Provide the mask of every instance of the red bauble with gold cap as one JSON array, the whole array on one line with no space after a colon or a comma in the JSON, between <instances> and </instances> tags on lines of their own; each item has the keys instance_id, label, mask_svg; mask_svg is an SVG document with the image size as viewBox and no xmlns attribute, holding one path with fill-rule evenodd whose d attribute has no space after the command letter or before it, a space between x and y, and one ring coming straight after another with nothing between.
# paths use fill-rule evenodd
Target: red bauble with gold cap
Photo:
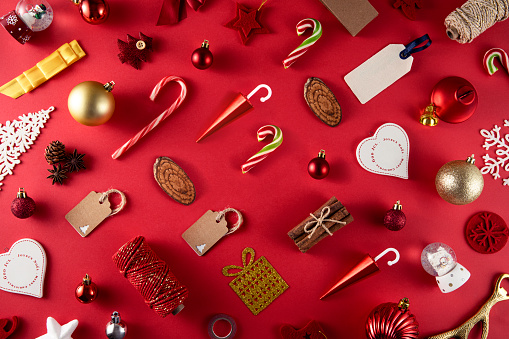
<instances>
[{"instance_id":1,"label":"red bauble with gold cap","mask_svg":"<svg viewBox=\"0 0 509 339\"><path fill-rule=\"evenodd\" d=\"M98 291L97 286L95 283L93 283L91 279L87 273L86 275L83 279L83 280L77 287L75 291L75 295L78 301L82 303L87 304L92 302L96 299Z\"/></svg>"}]
</instances>

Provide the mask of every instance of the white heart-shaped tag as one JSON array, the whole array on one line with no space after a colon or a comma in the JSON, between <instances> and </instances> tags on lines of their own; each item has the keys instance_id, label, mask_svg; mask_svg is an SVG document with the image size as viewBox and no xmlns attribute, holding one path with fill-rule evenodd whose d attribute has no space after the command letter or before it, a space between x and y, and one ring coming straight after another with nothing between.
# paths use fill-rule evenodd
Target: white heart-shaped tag
<instances>
[{"instance_id":1,"label":"white heart-shaped tag","mask_svg":"<svg viewBox=\"0 0 509 339\"><path fill-rule=\"evenodd\" d=\"M7 253L0 254L0 289L9 292L23 294L40 298L43 296L43 286L46 269L46 265L47 261L46 254L41 244L34 240L26 238L16 241Z\"/></svg>"},{"instance_id":2,"label":"white heart-shaped tag","mask_svg":"<svg viewBox=\"0 0 509 339\"><path fill-rule=\"evenodd\" d=\"M358 146L356 152L356 156L359 163L363 168L370 172L383 175L393 176L405 179L408 179L409 142L408 136L403 128L396 124L392 123L387 123L378 128L374 136L364 139Z\"/></svg>"}]
</instances>

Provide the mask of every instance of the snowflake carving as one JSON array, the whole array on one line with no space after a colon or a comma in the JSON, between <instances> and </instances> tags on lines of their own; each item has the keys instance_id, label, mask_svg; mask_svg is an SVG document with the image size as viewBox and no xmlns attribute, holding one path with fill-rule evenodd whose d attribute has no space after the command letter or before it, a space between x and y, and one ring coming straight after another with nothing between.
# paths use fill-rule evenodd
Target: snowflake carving
<instances>
[{"instance_id":1,"label":"snowflake carving","mask_svg":"<svg viewBox=\"0 0 509 339\"><path fill-rule=\"evenodd\" d=\"M3 185L2 181L6 175L13 174L13 170L16 165L20 163L19 156L27 151L33 143L49 118L49 113L53 111L55 107L51 107L46 110L42 110L36 113L29 113L23 116L19 116L19 120L7 121L3 127L0 123L0 186Z\"/></svg>"},{"instance_id":2,"label":"snowflake carving","mask_svg":"<svg viewBox=\"0 0 509 339\"><path fill-rule=\"evenodd\" d=\"M17 23L18 19L16 15L10 15L6 20L8 24L13 26Z\"/></svg>"},{"instance_id":3,"label":"snowflake carving","mask_svg":"<svg viewBox=\"0 0 509 339\"><path fill-rule=\"evenodd\" d=\"M500 167L507 172L509 172L509 133L502 136L500 132L501 127L495 125L491 130L481 129L480 134L486 139L483 146L487 151L492 147L496 148L495 151L496 158L493 158L487 153L482 157L484 161L484 166L481 170L481 174L491 174L495 180L501 177L500 172ZM501 180L504 186L509 186L509 177ZM509 120L504 120L504 124L503 127L509 127Z\"/></svg>"},{"instance_id":4,"label":"snowflake carving","mask_svg":"<svg viewBox=\"0 0 509 339\"><path fill-rule=\"evenodd\" d=\"M468 236L474 241L481 246L485 247L488 253L496 252L501 249L496 247L497 243L503 240L508 237L508 229L503 225L498 225L497 223L490 219L490 213L483 213L480 215L482 222L475 226L475 228L470 230Z\"/></svg>"}]
</instances>

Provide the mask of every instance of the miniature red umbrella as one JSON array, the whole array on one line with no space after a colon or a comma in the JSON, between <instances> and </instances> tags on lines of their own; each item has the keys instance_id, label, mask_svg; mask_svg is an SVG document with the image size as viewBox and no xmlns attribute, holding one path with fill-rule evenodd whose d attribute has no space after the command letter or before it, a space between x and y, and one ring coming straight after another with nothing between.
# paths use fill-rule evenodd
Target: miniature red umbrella
<instances>
[{"instance_id":1,"label":"miniature red umbrella","mask_svg":"<svg viewBox=\"0 0 509 339\"><path fill-rule=\"evenodd\" d=\"M253 106L249 100L260 88L265 88L268 92L267 96L261 98L260 101L263 102L267 101L272 95L272 91L269 86L264 84L260 84L252 91L246 97L242 93L238 93L234 99L227 107L215 120L198 138L196 142L198 142L208 136L212 134L221 128L229 124L235 120L239 118L250 110Z\"/></svg>"},{"instance_id":2,"label":"miniature red umbrella","mask_svg":"<svg viewBox=\"0 0 509 339\"><path fill-rule=\"evenodd\" d=\"M369 254L366 254L362 260L356 265L346 274L332 287L324 294L320 297L320 301L321 300L328 296L337 292L342 289L363 279L375 273L378 273L380 270L376 262L377 261L388 252L393 252L396 254L396 258L392 261L388 261L388 265L391 266L399 261L400 256L398 251L393 248L388 248L373 259Z\"/></svg>"}]
</instances>

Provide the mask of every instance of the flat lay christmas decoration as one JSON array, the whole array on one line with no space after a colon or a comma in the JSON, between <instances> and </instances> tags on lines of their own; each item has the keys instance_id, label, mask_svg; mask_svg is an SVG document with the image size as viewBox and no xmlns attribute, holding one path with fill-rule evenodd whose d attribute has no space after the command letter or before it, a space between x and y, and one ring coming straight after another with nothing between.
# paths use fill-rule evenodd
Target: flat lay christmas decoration
<instances>
[{"instance_id":1,"label":"flat lay christmas decoration","mask_svg":"<svg viewBox=\"0 0 509 339\"><path fill-rule=\"evenodd\" d=\"M76 299L80 302L86 304L93 302L96 299L98 291L97 285L94 283L88 274L86 274L81 283L76 287L75 292Z\"/></svg>"},{"instance_id":2,"label":"flat lay christmas decoration","mask_svg":"<svg viewBox=\"0 0 509 339\"><path fill-rule=\"evenodd\" d=\"M385 47L345 76L344 80L362 104L366 103L402 77L411 70L413 62L413 58L412 54L423 51L430 46L432 41L429 36L426 34L406 45L398 44L390 44Z\"/></svg>"},{"instance_id":3,"label":"flat lay christmas decoration","mask_svg":"<svg viewBox=\"0 0 509 339\"><path fill-rule=\"evenodd\" d=\"M152 44L153 39L147 36L140 32L139 35L140 39L137 39L128 34L127 35L127 42L119 39L117 40L117 44L120 51L118 55L119 59L122 63L127 63L133 67L138 70L141 68L141 61L147 62L149 53L153 51Z\"/></svg>"},{"instance_id":4,"label":"flat lay christmas decoration","mask_svg":"<svg viewBox=\"0 0 509 339\"><path fill-rule=\"evenodd\" d=\"M388 266L392 266L398 262L400 258L400 254L396 249L392 248L388 248L382 252L374 258L367 254L363 257L363 259L359 262L330 288L330 289L321 296L320 299L321 300L345 288L350 285L355 283L368 277L375 273L378 273L380 270L376 262L389 252L393 252L396 256L394 260L387 262Z\"/></svg>"},{"instance_id":5,"label":"flat lay christmas decoration","mask_svg":"<svg viewBox=\"0 0 509 339\"><path fill-rule=\"evenodd\" d=\"M195 11L199 10L204 4L206 0L162 0L162 7L160 11L159 17L156 25L171 25L176 24L182 20L187 19L187 4Z\"/></svg>"},{"instance_id":6,"label":"flat lay christmas decoration","mask_svg":"<svg viewBox=\"0 0 509 339\"><path fill-rule=\"evenodd\" d=\"M318 156L310 160L308 164L308 174L315 179L321 179L325 178L329 174L330 168L329 164L325 159L325 152L326 151L322 150L318 153Z\"/></svg>"},{"instance_id":7,"label":"flat lay christmas decoration","mask_svg":"<svg viewBox=\"0 0 509 339\"><path fill-rule=\"evenodd\" d=\"M169 76L162 78L154 88L150 96L150 100L154 101L156 97L160 91L162 87L171 82L175 82L179 84L181 88L180 96L175 100L171 106L164 111L156 118L150 123L141 130L133 137L129 140L112 154L112 158L116 159L122 155L147 134L155 128L165 119L171 115L182 103L186 97L187 93L187 86L185 82L182 78L175 76Z\"/></svg>"},{"instance_id":8,"label":"flat lay christmas decoration","mask_svg":"<svg viewBox=\"0 0 509 339\"><path fill-rule=\"evenodd\" d=\"M271 33L266 26L261 22L261 18L264 8L263 6L266 1L264 1L258 9L251 9L237 2L236 5L236 16L231 20L224 25L226 27L238 31L242 44L245 45L251 37L255 34L262 34Z\"/></svg>"},{"instance_id":9,"label":"flat lay christmas decoration","mask_svg":"<svg viewBox=\"0 0 509 339\"><path fill-rule=\"evenodd\" d=\"M52 142L46 147L45 152L45 158L49 165L54 165L59 163L65 160L67 155L66 156L65 145L61 142L57 140Z\"/></svg>"},{"instance_id":10,"label":"flat lay christmas decoration","mask_svg":"<svg viewBox=\"0 0 509 339\"><path fill-rule=\"evenodd\" d=\"M347 0L343 1L327 0L320 0L325 7L336 17L352 36L356 36L366 25L378 16L378 13L374 7L370 4L368 0Z\"/></svg>"},{"instance_id":11,"label":"flat lay christmas decoration","mask_svg":"<svg viewBox=\"0 0 509 339\"><path fill-rule=\"evenodd\" d=\"M37 339L72 339L72 335L79 323L76 319L69 322L61 326L53 317L48 317L46 327L47 325L47 333L43 335L36 338Z\"/></svg>"},{"instance_id":12,"label":"flat lay christmas decoration","mask_svg":"<svg viewBox=\"0 0 509 339\"><path fill-rule=\"evenodd\" d=\"M15 199L11 202L11 211L16 218L25 219L33 215L35 211L36 207L35 201L26 194L24 188L20 188Z\"/></svg>"},{"instance_id":13,"label":"flat lay christmas decoration","mask_svg":"<svg viewBox=\"0 0 509 339\"><path fill-rule=\"evenodd\" d=\"M388 123L379 127L376 131L373 137L365 138L357 147L356 154L357 160L364 169L372 173L397 177L404 179L408 179L408 173L409 151L410 148L408 135L402 127L393 123Z\"/></svg>"},{"instance_id":14,"label":"flat lay christmas decoration","mask_svg":"<svg viewBox=\"0 0 509 339\"><path fill-rule=\"evenodd\" d=\"M483 65L485 69L489 75L493 75L498 69L495 64L495 60L498 59L503 68L507 71L509 70L509 58L507 54L504 49L498 48L492 48L485 53L483 60Z\"/></svg>"},{"instance_id":15,"label":"flat lay christmas decoration","mask_svg":"<svg viewBox=\"0 0 509 339\"><path fill-rule=\"evenodd\" d=\"M480 134L485 138L483 148L488 151L493 147L494 152L497 157L492 157L488 152L481 158L484 160L484 165L481 169L481 174L491 174L495 180L501 178L500 169L502 169L509 172L509 120L504 120L503 126L494 125L491 130L481 129ZM509 186L509 175L506 179L502 179L503 186ZM502 127L508 127L502 131L508 132L503 136L501 132Z\"/></svg>"},{"instance_id":16,"label":"flat lay christmas decoration","mask_svg":"<svg viewBox=\"0 0 509 339\"><path fill-rule=\"evenodd\" d=\"M323 122L329 126L334 127L340 123L342 118L342 110L335 96L326 84L321 79L312 77L308 78L304 86L304 97L312 112Z\"/></svg>"},{"instance_id":17,"label":"flat lay christmas decoration","mask_svg":"<svg viewBox=\"0 0 509 339\"><path fill-rule=\"evenodd\" d=\"M210 338L213 339L233 339L235 336L237 332L237 325L234 319L230 316L226 314L217 314L211 318L208 324L208 333ZM214 330L214 325L219 321L225 321L229 323L230 327L229 333L224 336L220 336L216 334Z\"/></svg>"},{"instance_id":18,"label":"flat lay christmas decoration","mask_svg":"<svg viewBox=\"0 0 509 339\"><path fill-rule=\"evenodd\" d=\"M52 186L56 183L63 185L63 181L68 178L65 174L66 172L67 174L67 169L63 168L62 168L61 164L56 164L58 165L53 165L53 169L47 169L50 174L47 178L52 180Z\"/></svg>"},{"instance_id":19,"label":"flat lay christmas decoration","mask_svg":"<svg viewBox=\"0 0 509 339\"><path fill-rule=\"evenodd\" d=\"M44 59L40 61L33 67L0 87L0 93L15 99L33 90L40 85L53 77L77 61L83 58L86 54L76 40L74 40L69 43L66 43L59 48L54 52Z\"/></svg>"},{"instance_id":20,"label":"flat lay christmas decoration","mask_svg":"<svg viewBox=\"0 0 509 339\"><path fill-rule=\"evenodd\" d=\"M509 274L501 274L496 281L494 291L490 297L481 307L477 313L461 325L454 329L443 333L428 337L428 339L438 339L461 338L468 339L470 332L478 323L482 323L482 330L481 339L487 339L489 332L489 315L492 307L500 301L509 300L509 296L506 290L501 286L502 280L509 278Z\"/></svg>"},{"instance_id":21,"label":"flat lay christmas decoration","mask_svg":"<svg viewBox=\"0 0 509 339\"><path fill-rule=\"evenodd\" d=\"M306 39L294 50L283 60L283 64L285 69L289 68L295 61L308 51L311 46L313 46L322 35L322 28L321 24L318 20L311 18L307 18L302 20L298 23L296 27L298 36L301 36L308 28L312 28L312 35Z\"/></svg>"},{"instance_id":22,"label":"flat lay christmas decoration","mask_svg":"<svg viewBox=\"0 0 509 339\"><path fill-rule=\"evenodd\" d=\"M509 1L505 0L487 0L483 1L477 0L468 0L459 8L457 8L445 18L446 33L450 39L455 40L462 44L470 42L498 22L505 20L509 17Z\"/></svg>"},{"instance_id":23,"label":"flat lay christmas decoration","mask_svg":"<svg viewBox=\"0 0 509 339\"><path fill-rule=\"evenodd\" d=\"M159 157L154 164L153 167L154 178L161 188L174 200L184 205L190 205L195 200L196 194L195 186L184 170L181 167L168 157Z\"/></svg>"},{"instance_id":24,"label":"flat lay christmas decoration","mask_svg":"<svg viewBox=\"0 0 509 339\"><path fill-rule=\"evenodd\" d=\"M437 173L435 180L435 184L438 194L446 201L455 205L463 205L468 204L476 200L482 193L484 186L484 181L481 172L475 164L475 159L473 154L465 160L467 161L459 160L450 161L442 166Z\"/></svg>"},{"instance_id":25,"label":"flat lay christmas decoration","mask_svg":"<svg viewBox=\"0 0 509 339\"><path fill-rule=\"evenodd\" d=\"M289 287L288 285L268 261L265 257L261 257L255 261L255 252L252 248L246 247L242 253L242 260L243 266L230 265L224 267L222 271L223 275L230 277L237 277L228 284L255 316L267 307ZM237 272L231 272L231 270L241 270ZM248 254L250 258L248 263L247 259Z\"/></svg>"},{"instance_id":26,"label":"flat lay christmas decoration","mask_svg":"<svg viewBox=\"0 0 509 339\"><path fill-rule=\"evenodd\" d=\"M291 325L283 325L280 330L281 335L283 339L299 339L303 338L308 339L322 339L327 338L323 330L318 322L312 319L304 328L298 330L294 329Z\"/></svg>"},{"instance_id":27,"label":"flat lay christmas decoration","mask_svg":"<svg viewBox=\"0 0 509 339\"><path fill-rule=\"evenodd\" d=\"M68 108L71 115L75 120L81 124L88 126L97 126L106 123L112 116L115 110L115 100L113 95L111 92L116 84L112 81L102 84L96 81L84 81L73 88L69 94L68 99Z\"/></svg>"},{"instance_id":28,"label":"flat lay christmas decoration","mask_svg":"<svg viewBox=\"0 0 509 339\"><path fill-rule=\"evenodd\" d=\"M302 253L306 252L324 238L331 236L337 231L353 221L353 217L336 197L333 196L317 210L288 232L288 236L294 241L296 245Z\"/></svg>"},{"instance_id":29,"label":"flat lay christmas decoration","mask_svg":"<svg viewBox=\"0 0 509 339\"><path fill-rule=\"evenodd\" d=\"M107 338L112 339L120 339L124 338L127 334L127 326L123 320L122 322L119 312L115 311L114 311L111 316L111 320L110 321L106 326L105 331Z\"/></svg>"},{"instance_id":30,"label":"flat lay christmas decoration","mask_svg":"<svg viewBox=\"0 0 509 339\"><path fill-rule=\"evenodd\" d=\"M66 156L66 161L64 166L70 173L75 172L79 172L80 169L86 169L86 168L84 164L83 158L86 154L78 154L76 148L74 151Z\"/></svg>"},{"instance_id":31,"label":"flat lay christmas decoration","mask_svg":"<svg viewBox=\"0 0 509 339\"><path fill-rule=\"evenodd\" d=\"M13 320L4 318L0 319L0 339L5 339L9 337L10 335L14 333L18 325L18 318L15 316L13 316L12 319Z\"/></svg>"},{"instance_id":32,"label":"flat lay christmas decoration","mask_svg":"<svg viewBox=\"0 0 509 339\"><path fill-rule=\"evenodd\" d=\"M238 93L232 101L227 107L210 125L198 138L195 142L198 142L219 130L220 129L231 123L245 114L253 108L253 106L249 100L250 98L262 88L265 88L268 92L268 94L260 99L262 103L267 101L272 95L272 90L267 84L261 84L254 88L246 97L242 93Z\"/></svg>"},{"instance_id":33,"label":"flat lay christmas decoration","mask_svg":"<svg viewBox=\"0 0 509 339\"><path fill-rule=\"evenodd\" d=\"M41 132L49 118L49 113L54 111L55 107L50 107L46 110L42 110L35 113L29 113L25 115L19 116L19 120L7 121L3 127L0 123L0 186L3 185L2 181L6 175L12 174L15 166L20 163L19 156L27 151Z\"/></svg>"},{"instance_id":34,"label":"flat lay christmas decoration","mask_svg":"<svg viewBox=\"0 0 509 339\"><path fill-rule=\"evenodd\" d=\"M257 137L259 142L264 140L268 136L272 134L273 138L272 142L267 145L254 155L248 159L246 161L241 167L242 173L246 173L266 158L269 154L273 152L281 145L283 140L283 136L282 132L280 128L274 125L265 125L260 128L257 132Z\"/></svg>"},{"instance_id":35,"label":"flat lay christmas decoration","mask_svg":"<svg viewBox=\"0 0 509 339\"><path fill-rule=\"evenodd\" d=\"M476 252L490 254L495 253L503 249L507 242L509 235L509 231L504 219L497 214L490 212L480 212L471 217L467 224L465 234L467 240L469 244Z\"/></svg>"},{"instance_id":36,"label":"flat lay christmas decoration","mask_svg":"<svg viewBox=\"0 0 509 339\"><path fill-rule=\"evenodd\" d=\"M448 293L454 291L467 282L470 277L470 272L465 267L458 263L454 250L449 245L437 242L428 245L424 248L421 254L421 263L424 270L429 274L435 277L440 290L444 293Z\"/></svg>"},{"instance_id":37,"label":"flat lay christmas decoration","mask_svg":"<svg viewBox=\"0 0 509 339\"><path fill-rule=\"evenodd\" d=\"M110 13L110 8L108 2L105 0L71 0L74 4L78 6L80 15L81 15L84 21L90 24L95 25L101 24L105 22L108 18Z\"/></svg>"},{"instance_id":38,"label":"flat lay christmas decoration","mask_svg":"<svg viewBox=\"0 0 509 339\"><path fill-rule=\"evenodd\" d=\"M43 288L47 262L46 254L40 243L32 239L25 238L17 241L13 244L7 253L0 254L0 265L2 268L0 283L0 290L18 294L22 294L39 298L43 297Z\"/></svg>"},{"instance_id":39,"label":"flat lay christmas decoration","mask_svg":"<svg viewBox=\"0 0 509 339\"><path fill-rule=\"evenodd\" d=\"M204 41L201 46L201 47L194 50L191 56L191 60L193 65L198 69L204 70L212 66L213 60L213 56L209 48L209 42L208 40L204 40Z\"/></svg>"},{"instance_id":40,"label":"flat lay christmas decoration","mask_svg":"<svg viewBox=\"0 0 509 339\"><path fill-rule=\"evenodd\" d=\"M396 0L393 4L394 9L395 8L401 8L401 9L406 17L411 20L416 20L416 9L422 7L422 1L420 0Z\"/></svg>"},{"instance_id":41,"label":"flat lay christmas decoration","mask_svg":"<svg viewBox=\"0 0 509 339\"><path fill-rule=\"evenodd\" d=\"M157 256L150 247L143 236L138 236L125 244L113 255L112 259L119 270L127 279L142 295L147 305L163 318L170 314L177 315L184 307L183 303L188 296L189 292L186 286L179 282L170 270L167 264Z\"/></svg>"},{"instance_id":42,"label":"flat lay christmas decoration","mask_svg":"<svg viewBox=\"0 0 509 339\"><path fill-rule=\"evenodd\" d=\"M385 303L378 306L371 311L366 321L366 335L368 339L418 339L419 331L418 332L419 325L415 317L409 310L409 301L407 298L403 298L397 303Z\"/></svg>"},{"instance_id":43,"label":"flat lay christmas decoration","mask_svg":"<svg viewBox=\"0 0 509 339\"><path fill-rule=\"evenodd\" d=\"M24 44L32 37L33 32L37 32L47 29L52 22L53 18L53 10L50 4L44 0L39 0L37 4L33 5L27 0L22 0L17 3L16 9L0 17L0 23L12 37L16 39L19 43Z\"/></svg>"},{"instance_id":44,"label":"flat lay christmas decoration","mask_svg":"<svg viewBox=\"0 0 509 339\"><path fill-rule=\"evenodd\" d=\"M405 226L406 222L406 216L402 210L402 206L399 200L394 204L393 208L387 211L384 217L383 223L386 228L392 231L399 231Z\"/></svg>"}]
</instances>

